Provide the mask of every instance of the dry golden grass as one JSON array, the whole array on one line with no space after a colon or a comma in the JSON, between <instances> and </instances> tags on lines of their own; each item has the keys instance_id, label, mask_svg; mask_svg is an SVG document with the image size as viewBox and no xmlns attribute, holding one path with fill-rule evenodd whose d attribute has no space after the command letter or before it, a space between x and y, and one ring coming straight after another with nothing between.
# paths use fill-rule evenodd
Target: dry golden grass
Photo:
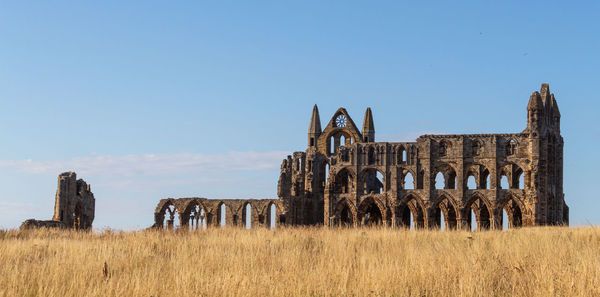
<instances>
[{"instance_id":1,"label":"dry golden grass","mask_svg":"<svg viewBox=\"0 0 600 297\"><path fill-rule=\"evenodd\" d=\"M162 232L150 231L123 233L112 232L92 233L47 230L29 231L0 231L0 296L7 296L517 296L600 296L600 229L592 227L580 228L562 228L557 227L469 233L463 232L408 231L395 229L362 229L282 228L272 231L265 229L212 229L196 232Z\"/></svg>"}]
</instances>

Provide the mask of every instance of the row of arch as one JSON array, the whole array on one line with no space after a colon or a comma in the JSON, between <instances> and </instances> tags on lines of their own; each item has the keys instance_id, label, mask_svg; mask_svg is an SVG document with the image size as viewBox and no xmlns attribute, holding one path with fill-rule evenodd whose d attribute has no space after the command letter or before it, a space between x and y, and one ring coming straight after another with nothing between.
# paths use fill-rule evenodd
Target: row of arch
<instances>
[{"instance_id":1,"label":"row of arch","mask_svg":"<svg viewBox=\"0 0 600 297\"><path fill-rule=\"evenodd\" d=\"M381 171L375 168L364 168L358 176L356 187L360 194L368 194L372 191L379 194L388 188L385 183L385 177ZM524 189L526 184L525 175L522 169L515 165L511 165L516 168L511 172L504 168L500 170L498 176L499 180L498 185L498 189ZM481 189L491 189L492 186L490 172L484 166L482 169L477 171L468 169L464 181L464 188L468 190ZM456 189L456 172L451 166L445 165L437 168L433 185L434 189ZM351 192L355 187L353 181L356 180L354 172L346 167L337 172L334 181L334 192L343 194ZM398 180L398 188L403 190L424 189L422 184L424 172L420 172L419 178L415 179L413 173L409 170L405 169L400 172ZM373 175L377 177L377 181L373 181L378 185L379 189L374 186L367 185L369 179L373 179Z\"/></svg>"},{"instance_id":2,"label":"row of arch","mask_svg":"<svg viewBox=\"0 0 600 297\"><path fill-rule=\"evenodd\" d=\"M154 227L161 229L178 229L201 230L211 227L223 227L230 226L250 228L255 226L274 228L282 222L282 217L283 210L278 200L210 200L202 198L184 198L182 199L164 199L160 201L155 211L155 222Z\"/></svg>"},{"instance_id":3,"label":"row of arch","mask_svg":"<svg viewBox=\"0 0 600 297\"><path fill-rule=\"evenodd\" d=\"M453 147L456 147L452 141L445 139L441 139L437 144L437 152L440 157L444 157L451 154ZM505 139L504 150L504 154L507 156L511 156L515 155L518 151L519 145L519 141L515 138L511 138L506 140ZM485 146L485 142L479 139L470 139L470 150L469 154L472 156L478 156L482 154Z\"/></svg>"},{"instance_id":4,"label":"row of arch","mask_svg":"<svg viewBox=\"0 0 600 297\"><path fill-rule=\"evenodd\" d=\"M464 206L460 207L449 197L443 196L427 208L424 203L417 195L409 194L397 206L387 207L377 195L372 195L364 198L357 207L347 199L342 199L336 203L333 215L330 219L330 225L352 227L362 226L383 225L415 229L424 228L452 230L452 229L473 230L503 229L521 227L523 223L524 206L517 197L511 196L494 206L483 196L474 196Z\"/></svg>"}]
</instances>

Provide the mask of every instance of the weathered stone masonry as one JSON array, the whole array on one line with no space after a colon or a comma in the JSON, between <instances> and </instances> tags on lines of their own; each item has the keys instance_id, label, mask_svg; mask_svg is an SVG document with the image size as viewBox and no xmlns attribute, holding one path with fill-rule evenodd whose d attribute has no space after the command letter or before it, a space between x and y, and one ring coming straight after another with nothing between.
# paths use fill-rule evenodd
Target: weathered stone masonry
<instances>
[{"instance_id":1,"label":"weathered stone masonry","mask_svg":"<svg viewBox=\"0 0 600 297\"><path fill-rule=\"evenodd\" d=\"M53 220L42 221L33 219L27 220L21 225L21 229L40 227L74 228L86 230L91 229L94 218L95 208L95 199L90 186L82 179L77 180L76 172L66 172L58 175L58 181L57 190L55 198L55 206Z\"/></svg>"},{"instance_id":2,"label":"weathered stone masonry","mask_svg":"<svg viewBox=\"0 0 600 297\"><path fill-rule=\"evenodd\" d=\"M556 101L547 84L543 84L540 91L532 93L527 108L527 128L520 133L507 134L445 135L422 135L414 142L375 142L375 130L371 109L366 110L362 133L344 108L339 108L322 131L317 105L314 107L308 133L308 149L304 152L297 152L283 161L277 193L285 206L286 223L294 225L324 224L330 226L380 224L392 226L409 226L439 228L442 213L445 227L467 229L471 226L471 209L478 229L502 228L502 210L506 211L510 227L542 225L569 224L568 208L564 201L563 184L563 139L560 133L560 112ZM444 189L435 189L435 179L439 172L444 176ZM467 188L468 177L475 178L476 189ZM501 188L501 179L504 175L508 180L508 188ZM524 175L524 185L520 184L520 175Z\"/></svg>"},{"instance_id":3,"label":"weathered stone masonry","mask_svg":"<svg viewBox=\"0 0 600 297\"><path fill-rule=\"evenodd\" d=\"M155 210L155 221L154 228L174 229L175 227L194 229L201 229L204 223L205 227L214 226L221 226L222 222L224 226L236 226L241 227L245 226L247 213L246 208L250 207L251 210L249 219L252 227L261 226L269 227L272 220L273 213L278 214L273 217L275 224L286 223L282 214L284 210L280 200L274 199L209 199L197 198L181 198L177 199L169 198L160 200ZM275 211L271 211L273 207Z\"/></svg>"},{"instance_id":4,"label":"weathered stone masonry","mask_svg":"<svg viewBox=\"0 0 600 297\"><path fill-rule=\"evenodd\" d=\"M162 199L155 210L155 228L172 228L176 220L184 227L231 225L241 226L245 224L246 208L250 205L252 226L268 226L274 213L276 224L299 225L355 226L378 224L395 227L438 228L443 224L450 229L469 229L474 219L478 229L502 229L503 211L507 214L509 227L569 224L569 208L565 203L563 189L563 139L560 133L560 112L556 101L547 84L542 84L541 91L532 93L527 108L527 126L522 132L509 134L441 135L422 135L414 142L375 142L375 128L371 109L367 108L361 132L343 107L337 110L323 131L317 106L313 110L308 133L308 147L305 152L296 152L283 160L277 188L279 199L214 200L202 198ZM442 174L444 182L443 188L436 189L436 178ZM469 177L474 181L475 187L468 188ZM507 179L507 187L502 188L502 177Z\"/></svg>"}]
</instances>

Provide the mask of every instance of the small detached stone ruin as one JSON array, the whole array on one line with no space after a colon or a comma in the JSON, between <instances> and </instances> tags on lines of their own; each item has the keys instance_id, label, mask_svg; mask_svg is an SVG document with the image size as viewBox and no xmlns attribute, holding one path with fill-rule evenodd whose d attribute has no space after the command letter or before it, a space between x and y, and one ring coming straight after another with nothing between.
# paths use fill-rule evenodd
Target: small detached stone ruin
<instances>
[{"instance_id":1,"label":"small detached stone ruin","mask_svg":"<svg viewBox=\"0 0 600 297\"><path fill-rule=\"evenodd\" d=\"M95 211L95 199L90 186L82 179L77 180L76 172L66 172L58 175L58 184L55 199L54 215L52 220L40 220L30 219L23 222L20 228L24 229L39 228L43 227L52 228L69 228L85 230L91 229Z\"/></svg>"}]
</instances>

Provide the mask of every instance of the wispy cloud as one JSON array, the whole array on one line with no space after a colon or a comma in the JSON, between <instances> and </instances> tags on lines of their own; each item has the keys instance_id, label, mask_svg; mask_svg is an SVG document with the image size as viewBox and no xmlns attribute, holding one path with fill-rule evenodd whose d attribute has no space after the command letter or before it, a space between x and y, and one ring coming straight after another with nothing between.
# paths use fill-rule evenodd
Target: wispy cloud
<instances>
[{"instance_id":1,"label":"wispy cloud","mask_svg":"<svg viewBox=\"0 0 600 297\"><path fill-rule=\"evenodd\" d=\"M278 151L268 152L232 152L221 154L193 154L189 153L171 154L146 154L117 156L105 155L99 155L73 158L68 160L0 160L0 166L15 168L19 172L34 174L46 174L53 175L65 171L75 171L82 175L131 177L136 176L154 176L196 174L215 172L259 170L267 170L277 168L288 152Z\"/></svg>"}]
</instances>

